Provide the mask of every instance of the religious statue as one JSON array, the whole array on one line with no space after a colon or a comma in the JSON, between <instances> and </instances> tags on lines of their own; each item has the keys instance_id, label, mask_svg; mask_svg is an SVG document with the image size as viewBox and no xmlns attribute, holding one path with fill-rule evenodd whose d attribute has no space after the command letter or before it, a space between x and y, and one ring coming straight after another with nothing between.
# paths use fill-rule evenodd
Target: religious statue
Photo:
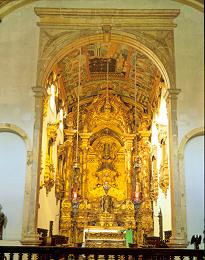
<instances>
[{"instance_id":1,"label":"religious statue","mask_svg":"<svg viewBox=\"0 0 205 260\"><path fill-rule=\"evenodd\" d=\"M201 244L201 239L202 239L201 235L197 236L199 235L193 235L191 239L191 244L194 244L194 249L199 249L199 245Z\"/></svg>"},{"instance_id":2,"label":"religious statue","mask_svg":"<svg viewBox=\"0 0 205 260\"><path fill-rule=\"evenodd\" d=\"M112 143L100 143L100 146L98 147L100 155L99 154L100 161L101 159L101 164L97 171L99 172L103 170L104 169L110 169L111 171L115 171L114 164L115 163L113 163L116 157L117 153L117 147L115 143L114 142Z\"/></svg>"},{"instance_id":3,"label":"religious statue","mask_svg":"<svg viewBox=\"0 0 205 260\"><path fill-rule=\"evenodd\" d=\"M7 218L3 212L2 211L2 207L0 203L0 240L2 240L3 234L3 228L6 228L7 222Z\"/></svg>"},{"instance_id":4,"label":"religious statue","mask_svg":"<svg viewBox=\"0 0 205 260\"><path fill-rule=\"evenodd\" d=\"M113 206L112 197L106 194L106 195L103 196L101 201L102 209L103 213L111 213Z\"/></svg>"}]
</instances>

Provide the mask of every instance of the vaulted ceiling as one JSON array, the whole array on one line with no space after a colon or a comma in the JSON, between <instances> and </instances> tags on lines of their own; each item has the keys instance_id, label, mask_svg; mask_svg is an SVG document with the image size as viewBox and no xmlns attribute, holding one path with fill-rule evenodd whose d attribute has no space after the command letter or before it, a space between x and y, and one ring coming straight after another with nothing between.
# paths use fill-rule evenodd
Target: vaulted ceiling
<instances>
[{"instance_id":1,"label":"vaulted ceiling","mask_svg":"<svg viewBox=\"0 0 205 260\"><path fill-rule=\"evenodd\" d=\"M159 71L155 64L144 54L125 44L115 43L116 42L103 43L96 42L96 43L85 45L79 49L74 49L68 53L64 57L56 66L61 77L61 82L65 90L68 107L71 107L76 104L78 87L79 85L79 92L81 103L88 103L92 101L93 97L103 93L108 92L120 96L123 101L133 105L136 101L138 108L146 113L152 113L158 105L158 102L161 91L160 84L163 80ZM80 74L80 85L79 82L79 72Z\"/></svg>"}]
</instances>

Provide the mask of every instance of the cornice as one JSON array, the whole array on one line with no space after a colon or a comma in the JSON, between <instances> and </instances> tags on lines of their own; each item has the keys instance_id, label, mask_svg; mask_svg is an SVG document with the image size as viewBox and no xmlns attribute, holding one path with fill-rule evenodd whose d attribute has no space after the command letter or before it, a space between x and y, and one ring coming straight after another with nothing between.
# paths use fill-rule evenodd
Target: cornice
<instances>
[{"instance_id":1,"label":"cornice","mask_svg":"<svg viewBox=\"0 0 205 260\"><path fill-rule=\"evenodd\" d=\"M179 13L179 9L94 9L84 8L80 9L76 8L47 8L43 7L41 8L36 8L34 9L36 14L41 18L50 15L60 15L64 17L74 16L78 15L79 16L92 16L97 17L95 16L118 17L122 18L125 17L134 17L135 19L140 17L141 18L149 17L150 19L155 18L163 17L164 18L173 18L177 17Z\"/></svg>"},{"instance_id":2,"label":"cornice","mask_svg":"<svg viewBox=\"0 0 205 260\"><path fill-rule=\"evenodd\" d=\"M41 1L39 0L14 0L16 1L10 0L0 0L0 19L2 19L3 18L17 9L22 7L31 3ZM204 5L203 0L171 0L171 1L180 3L191 7L201 12L204 12Z\"/></svg>"},{"instance_id":3,"label":"cornice","mask_svg":"<svg viewBox=\"0 0 205 260\"><path fill-rule=\"evenodd\" d=\"M40 22L37 23L41 27L72 27L73 29L77 26L79 28L87 27L96 28L102 28L102 25L109 25L113 27L122 27L150 29L172 29L177 26L173 21L178 15L181 11L177 9L137 9L77 9L73 8L69 9L61 8L34 8L36 15L40 17Z\"/></svg>"}]
</instances>

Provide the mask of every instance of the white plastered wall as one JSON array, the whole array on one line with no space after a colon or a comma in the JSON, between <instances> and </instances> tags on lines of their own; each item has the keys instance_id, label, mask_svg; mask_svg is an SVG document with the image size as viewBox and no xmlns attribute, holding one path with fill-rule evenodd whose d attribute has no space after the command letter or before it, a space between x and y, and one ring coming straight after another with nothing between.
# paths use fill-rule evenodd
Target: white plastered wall
<instances>
[{"instance_id":1,"label":"white plastered wall","mask_svg":"<svg viewBox=\"0 0 205 260\"><path fill-rule=\"evenodd\" d=\"M47 149L47 141L48 143L47 134L47 127L48 123L57 122L59 119L57 114L56 116L56 109L54 105L53 111L51 108L48 101L48 109L47 114L44 118L43 123L42 148L42 160L41 165L42 169L40 178L40 182L42 186L39 193L39 200L38 223L38 227L41 228L49 230L49 222L53 220L53 235L58 234L59 234L59 228L60 206L60 201L56 200L55 191L55 182L54 185L49 192L46 192L46 189L44 185L44 174L45 164ZM54 166L55 170L54 177L55 180L55 176L57 169L58 166L57 161L57 147L58 145L63 143L63 136L61 131L58 127L56 140L52 146L52 159Z\"/></svg>"},{"instance_id":2,"label":"white plastered wall","mask_svg":"<svg viewBox=\"0 0 205 260\"><path fill-rule=\"evenodd\" d=\"M163 238L165 239L164 235L164 231L170 231L171 229L171 210L170 189L170 180L168 185L166 194L161 190L160 185L158 185L158 195L157 200L153 202L153 206L154 226L154 236L160 236L159 228L159 214L161 209L162 218L162 222ZM160 126L161 125L166 126L166 127L168 131L168 119L167 115L166 102L164 98L165 89L162 89L161 99L159 108L158 112L154 115L151 140L152 146L155 146L157 151L156 152L157 167L158 173L158 183L159 183L160 177L160 167L162 160L162 148L160 144L159 132ZM168 156L168 140L166 140L166 142L167 154Z\"/></svg>"},{"instance_id":3,"label":"white plastered wall","mask_svg":"<svg viewBox=\"0 0 205 260\"><path fill-rule=\"evenodd\" d=\"M185 179L186 187L185 185L187 207L186 205L187 217L187 232L188 242L190 243L192 235L200 235L204 237L203 231L205 232L204 206L204 164L203 160L204 158L203 153L204 155L204 136L198 136L189 140L185 148L185 155L184 159L185 167ZM204 249L203 240L200 246L200 249ZM189 247L194 248L194 245L189 245ZM189 158L192 157L192 160Z\"/></svg>"},{"instance_id":4,"label":"white plastered wall","mask_svg":"<svg viewBox=\"0 0 205 260\"><path fill-rule=\"evenodd\" d=\"M25 179L26 169L26 146L23 140L17 134L9 132L2 131L2 133L0 128L0 203L2 206L2 211L5 215L7 220L7 224L3 229L3 240L9 240L16 241L21 239L22 231L23 208L24 198Z\"/></svg>"}]
</instances>

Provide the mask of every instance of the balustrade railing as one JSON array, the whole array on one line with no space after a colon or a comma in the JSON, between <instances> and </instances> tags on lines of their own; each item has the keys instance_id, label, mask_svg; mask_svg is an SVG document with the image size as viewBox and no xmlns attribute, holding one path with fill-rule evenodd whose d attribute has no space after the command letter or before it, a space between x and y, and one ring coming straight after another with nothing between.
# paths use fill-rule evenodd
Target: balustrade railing
<instances>
[{"instance_id":1,"label":"balustrade railing","mask_svg":"<svg viewBox=\"0 0 205 260\"><path fill-rule=\"evenodd\" d=\"M81 248L61 246L10 246L0 246L0 260L23 260L25 259L30 260L34 260L38 259L43 260L47 260L52 259L57 260L61 259L64 260L88 260L93 259L95 260L100 259L111 260L109 259L118 260L177 260L194 259L201 260L205 260L205 250L180 249L164 248L100 248Z\"/></svg>"}]
</instances>

